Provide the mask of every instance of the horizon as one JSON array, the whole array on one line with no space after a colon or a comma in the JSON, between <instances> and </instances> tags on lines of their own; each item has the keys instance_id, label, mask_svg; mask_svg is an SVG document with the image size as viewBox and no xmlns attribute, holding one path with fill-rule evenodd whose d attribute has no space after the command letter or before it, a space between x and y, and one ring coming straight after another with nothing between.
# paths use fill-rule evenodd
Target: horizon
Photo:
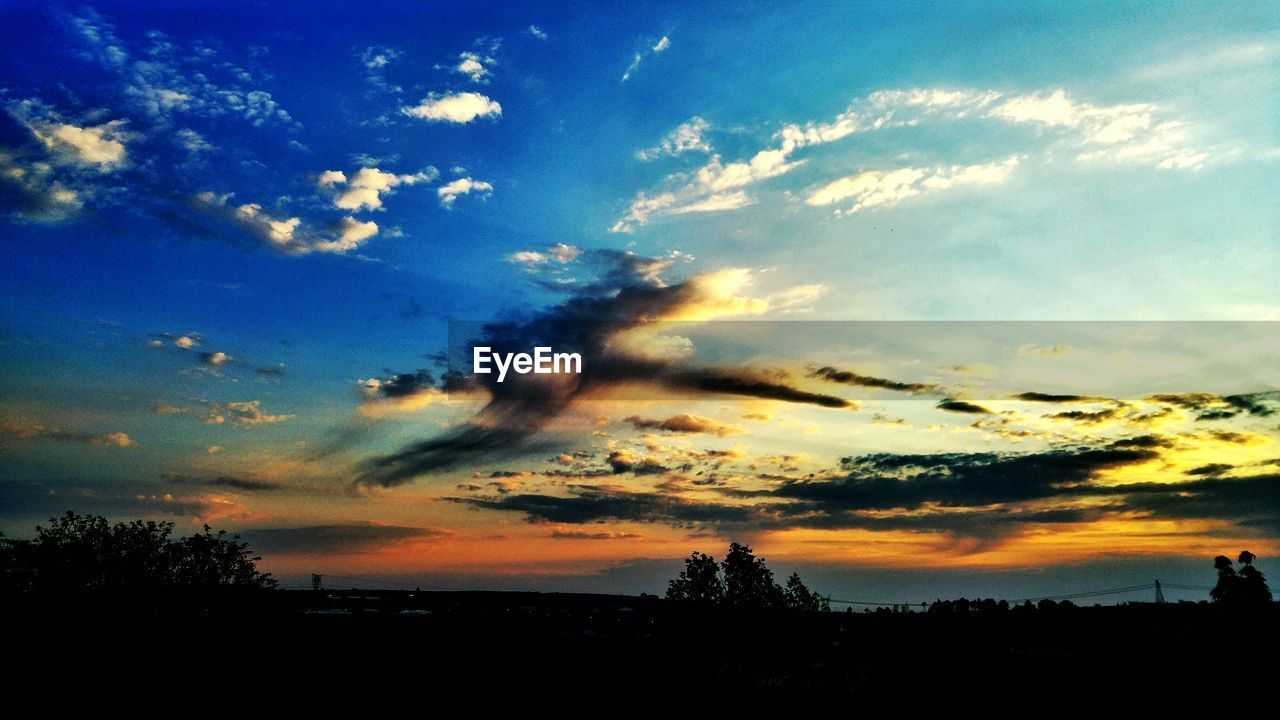
<instances>
[{"instance_id":1,"label":"horizon","mask_svg":"<svg viewBox=\"0 0 1280 720\"><path fill-rule=\"evenodd\" d=\"M782 577L796 571L822 596L882 602L1049 596L1141 584L1212 585L1214 556L1255 551L1264 570L1280 552L1280 252L1280 177L1280 9L1270 3L952 4L779 5L392 3L378 12L348 5L13 2L0 10L11 37L0 51L0 221L9 257L0 274L0 532L18 538L62 511L174 521L181 535L207 524L240 534L286 586L318 575L447 588L660 594L692 551L721 556L731 540L748 544ZM577 372L523 371L519 356L577 354ZM476 348L492 349L495 373L475 373ZM1207 599L1207 592L1168 588L1169 601Z\"/></svg>"}]
</instances>

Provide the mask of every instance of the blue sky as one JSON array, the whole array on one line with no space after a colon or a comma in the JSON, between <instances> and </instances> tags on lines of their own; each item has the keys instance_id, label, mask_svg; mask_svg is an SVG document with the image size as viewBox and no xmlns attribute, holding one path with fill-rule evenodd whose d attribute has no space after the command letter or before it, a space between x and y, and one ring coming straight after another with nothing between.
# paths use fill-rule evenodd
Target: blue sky
<instances>
[{"instance_id":1,"label":"blue sky","mask_svg":"<svg viewBox=\"0 0 1280 720\"><path fill-rule=\"evenodd\" d=\"M8 259L0 268L0 356L4 473L13 501L3 529L16 533L75 496L118 516L158 507L193 524L211 518L242 527L392 526L380 572L448 572L449 562L405 560L405 537L428 544L499 535L517 510L447 498L470 475L531 459L488 456L403 488L364 488L370 461L419 440L486 422L493 406L436 401L449 321L547 318L574 301L684 288L696 298L657 319L1278 321L1277 244L1280 144L1280 16L1274 4L982 3L599 4L351 3L14 3L0 7L7 38L0 52L0 219ZM746 435L746 454L807 447L795 472L836 472L846 420L807 406L726 410L728 400L695 394L667 407L590 406L536 419L553 441L594 453L597 464L654 429L680 438L691 431L626 420L656 414L718 419L691 434ZM558 526L529 552L552 573L591 573L607 564L681 555L687 526L606 516L580 538ZM912 375L953 399L978 402L1026 389L954 380L965 358L872 357L828 346L806 354L773 341L746 358L790 366L859 362L858 374ZM1235 387L1225 365L1168 362L1183 391L1275 393L1275 377L1246 375L1257 387ZM933 395L908 419L922 434L906 443L869 426L855 449L955 450L930 431ZM842 562L777 530L718 526L720 534L745 533L794 562ZM1095 396L1132 392L1122 371L1095 370ZM940 553L940 566L1009 562L987 545L966 558ZM1019 376L1012 353L983 359L1003 380ZM1196 421L1223 399L1167 405ZM387 382L426 369L408 394L392 395ZM741 414L774 418L758 432L724 420ZM1255 459L1270 451L1275 428L1260 426ZM1046 386L1085 372L1080 365L1045 377ZM1081 432L1041 444L1103 441ZM635 491L650 479L616 472ZM1198 543L1222 529L1195 528ZM525 513L535 528L555 522ZM480 575L511 574L497 563Z\"/></svg>"}]
</instances>

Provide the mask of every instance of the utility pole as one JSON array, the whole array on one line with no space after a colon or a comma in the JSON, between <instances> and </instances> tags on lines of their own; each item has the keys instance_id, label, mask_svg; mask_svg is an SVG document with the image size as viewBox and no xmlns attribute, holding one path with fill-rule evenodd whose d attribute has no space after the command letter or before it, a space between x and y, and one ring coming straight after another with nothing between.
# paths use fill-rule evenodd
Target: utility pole
<instances>
[{"instance_id":1,"label":"utility pole","mask_svg":"<svg viewBox=\"0 0 1280 720\"><path fill-rule=\"evenodd\" d=\"M1155 604L1165 604L1166 600L1163 594L1160 581L1157 578L1155 581Z\"/></svg>"}]
</instances>

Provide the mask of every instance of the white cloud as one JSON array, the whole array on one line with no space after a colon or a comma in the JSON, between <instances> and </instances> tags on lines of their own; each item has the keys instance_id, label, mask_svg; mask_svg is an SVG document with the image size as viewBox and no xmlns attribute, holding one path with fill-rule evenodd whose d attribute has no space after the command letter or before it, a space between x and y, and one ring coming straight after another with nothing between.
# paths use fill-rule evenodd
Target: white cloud
<instances>
[{"instance_id":1,"label":"white cloud","mask_svg":"<svg viewBox=\"0 0 1280 720\"><path fill-rule=\"evenodd\" d=\"M535 25L530 25L527 29L528 34L539 40L543 40L544 41L548 39L548 34Z\"/></svg>"},{"instance_id":2,"label":"white cloud","mask_svg":"<svg viewBox=\"0 0 1280 720\"><path fill-rule=\"evenodd\" d=\"M1183 123L1172 120L1158 121L1160 108L1152 104L1124 104L1100 106L1072 100L1063 89L1047 93L1037 93L1012 97L990 110L989 116L1011 122L1039 124L1048 128L1071 131L1076 143L1093 148L1077 154L1077 160L1088 161L1106 159L1121 162L1146 162L1162 169L1193 169L1201 167L1209 158L1208 154L1192 147Z\"/></svg>"},{"instance_id":3,"label":"white cloud","mask_svg":"<svg viewBox=\"0 0 1280 720\"><path fill-rule=\"evenodd\" d=\"M648 55L661 53L670 48L671 44L670 38L664 35L653 46L649 47L643 52L636 52L632 61L622 76L620 82L627 82L639 68L641 64Z\"/></svg>"},{"instance_id":4,"label":"white cloud","mask_svg":"<svg viewBox=\"0 0 1280 720\"><path fill-rule=\"evenodd\" d=\"M349 178L341 171L330 170L322 173L317 177L316 183L318 187L331 190L335 207L354 212L362 210L377 210L383 208L382 195L391 192L400 185L411 185L421 182L430 182L439 176L434 167L429 167L415 174L394 174L370 167L363 167Z\"/></svg>"},{"instance_id":5,"label":"white cloud","mask_svg":"<svg viewBox=\"0 0 1280 720\"><path fill-rule=\"evenodd\" d=\"M674 207L669 210L667 214L678 215L693 213L719 212L741 208L753 204L754 200L743 191L734 191L714 194L694 202Z\"/></svg>"},{"instance_id":6,"label":"white cloud","mask_svg":"<svg viewBox=\"0 0 1280 720\"><path fill-rule=\"evenodd\" d=\"M578 247L562 243L558 243L549 247L543 251L519 251L506 256L507 261L520 266L528 272L536 272L540 267L550 264L566 265L574 262L581 256L583 251Z\"/></svg>"},{"instance_id":7,"label":"white cloud","mask_svg":"<svg viewBox=\"0 0 1280 720\"><path fill-rule=\"evenodd\" d=\"M487 82L491 74L490 68L496 61L491 57L472 52L463 52L458 56L459 62L453 67L454 72L467 76L474 82L481 83Z\"/></svg>"},{"instance_id":8,"label":"white cloud","mask_svg":"<svg viewBox=\"0 0 1280 720\"><path fill-rule=\"evenodd\" d=\"M367 240L378 234L379 230L378 225L372 221L361 222L351 217L346 217L339 220L332 229L335 238L331 240L317 240L314 244L315 250L322 252L343 253L356 249Z\"/></svg>"},{"instance_id":9,"label":"white cloud","mask_svg":"<svg viewBox=\"0 0 1280 720\"><path fill-rule=\"evenodd\" d=\"M610 232L629 233L653 218L699 212L736 209L751 203L745 192L749 186L790 172L807 161L794 156L799 150L842 140L854 134L961 120L1034 124L1059 133L1063 141L1043 148L1046 156L1063 142L1074 151L1077 162L1139 162L1167 170L1199 168L1211 160L1210 153L1191 145L1189 127L1177 120L1166 119L1158 106L1140 103L1099 106L1073 101L1063 90L1009 97L992 90L913 88L880 91L856 100L829 121L785 124L773 135L772 142L745 159L728 162L717 153L692 175L672 174L659 189L637 192L625 213L612 224ZM841 178L809 194L808 204L829 204L836 195L860 197L852 211L880 205L889 205L922 192L1002 180L1012 165L1008 163L928 169L904 168ZM644 160L678 148L675 132L669 141L638 153Z\"/></svg>"},{"instance_id":10,"label":"white cloud","mask_svg":"<svg viewBox=\"0 0 1280 720\"><path fill-rule=\"evenodd\" d=\"M939 191L966 185L988 185L1002 182L1018 164L1019 159L1014 156L999 162L986 164L937 168L905 168L867 171L835 180L811 192L804 202L812 206L824 206L852 199L854 204L840 214L850 214L876 207L891 207L908 198L925 193Z\"/></svg>"},{"instance_id":11,"label":"white cloud","mask_svg":"<svg viewBox=\"0 0 1280 720\"><path fill-rule=\"evenodd\" d=\"M284 253L297 255L318 252L342 254L356 249L378 234L378 225L371 221L363 222L351 217L345 217L323 228L316 228L304 223L301 218L282 216L265 211L259 203L247 203L236 206L229 203L231 194L220 195L207 191L198 194L191 200L193 207L235 225L274 249Z\"/></svg>"},{"instance_id":12,"label":"white cloud","mask_svg":"<svg viewBox=\"0 0 1280 720\"><path fill-rule=\"evenodd\" d=\"M17 210L18 218L37 222L58 222L69 218L82 208L83 200L77 192L53 178L52 168L45 162L26 162L0 147L0 180L16 188L21 201Z\"/></svg>"},{"instance_id":13,"label":"white cloud","mask_svg":"<svg viewBox=\"0 0 1280 720\"><path fill-rule=\"evenodd\" d=\"M489 182L474 180L468 177L464 177L452 181L438 188L437 193L442 206L448 208L452 207L457 198L461 195L475 193L486 197L492 193L493 187Z\"/></svg>"},{"instance_id":14,"label":"white cloud","mask_svg":"<svg viewBox=\"0 0 1280 720\"><path fill-rule=\"evenodd\" d=\"M638 158L642 160L650 160L664 155L669 156L676 156L686 152L710 152L711 148L708 142L704 139L703 135L710 127L709 123L701 117L695 116L686 122L679 125L662 139L656 146L642 150L637 153Z\"/></svg>"},{"instance_id":15,"label":"white cloud","mask_svg":"<svg viewBox=\"0 0 1280 720\"><path fill-rule=\"evenodd\" d=\"M495 118L501 116L502 110L500 104L481 94L472 92L441 94L432 93L417 106L400 108L403 114L432 121L443 121L466 124L480 117L488 117Z\"/></svg>"}]
</instances>

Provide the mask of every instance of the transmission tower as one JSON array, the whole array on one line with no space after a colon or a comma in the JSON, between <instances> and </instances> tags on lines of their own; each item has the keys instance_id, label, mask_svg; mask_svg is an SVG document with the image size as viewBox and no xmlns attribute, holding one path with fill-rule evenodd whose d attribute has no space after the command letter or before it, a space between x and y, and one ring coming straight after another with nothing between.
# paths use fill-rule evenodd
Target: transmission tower
<instances>
[{"instance_id":1,"label":"transmission tower","mask_svg":"<svg viewBox=\"0 0 1280 720\"><path fill-rule=\"evenodd\" d=\"M1155 581L1155 604L1165 604L1166 601L1162 591L1161 582L1157 578Z\"/></svg>"}]
</instances>

